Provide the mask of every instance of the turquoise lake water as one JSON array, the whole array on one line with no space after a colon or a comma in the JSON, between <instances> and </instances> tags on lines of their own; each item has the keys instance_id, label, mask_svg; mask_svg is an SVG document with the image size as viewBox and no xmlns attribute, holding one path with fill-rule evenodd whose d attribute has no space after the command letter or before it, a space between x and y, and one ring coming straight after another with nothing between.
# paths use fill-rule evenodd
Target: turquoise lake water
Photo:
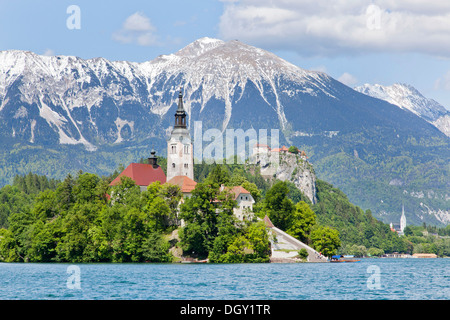
<instances>
[{"instance_id":1,"label":"turquoise lake water","mask_svg":"<svg viewBox=\"0 0 450 320\"><path fill-rule=\"evenodd\" d=\"M207 300L237 300L241 299L262 300L343 300L376 300L380 299L397 300L450 300L450 259L363 259L360 263L241 264L74 264L0 263L0 299L28 300L32 299L63 299L113 300L117 299L136 300L158 299Z\"/></svg>"}]
</instances>

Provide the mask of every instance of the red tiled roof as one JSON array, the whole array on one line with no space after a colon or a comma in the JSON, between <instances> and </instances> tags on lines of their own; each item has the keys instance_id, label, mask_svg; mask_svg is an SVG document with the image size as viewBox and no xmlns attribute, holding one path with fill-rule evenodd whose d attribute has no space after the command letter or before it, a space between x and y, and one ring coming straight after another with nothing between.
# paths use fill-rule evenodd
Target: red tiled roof
<instances>
[{"instance_id":1,"label":"red tiled roof","mask_svg":"<svg viewBox=\"0 0 450 320\"><path fill-rule=\"evenodd\" d=\"M175 176L165 183L173 184L174 185L178 185L183 193L188 193L192 191L195 187L197 183L193 180L186 176Z\"/></svg>"},{"instance_id":2,"label":"red tiled roof","mask_svg":"<svg viewBox=\"0 0 450 320\"><path fill-rule=\"evenodd\" d=\"M235 186L233 187L223 187L226 189L231 193L234 194L234 200L236 200L240 194L250 194L250 192L246 190L246 189L241 186Z\"/></svg>"},{"instance_id":3,"label":"red tiled roof","mask_svg":"<svg viewBox=\"0 0 450 320\"><path fill-rule=\"evenodd\" d=\"M266 214L263 220L266 226L266 227L271 228L275 227L274 226L273 224L267 215Z\"/></svg>"},{"instance_id":4,"label":"red tiled roof","mask_svg":"<svg viewBox=\"0 0 450 320\"><path fill-rule=\"evenodd\" d=\"M119 183L122 176L126 176L130 178L135 181L136 185L143 186L147 186L156 181L160 181L162 184L166 182L166 176L164 172L160 166L153 168L153 166L148 164L132 163L110 183L111 186L115 185Z\"/></svg>"},{"instance_id":5,"label":"red tiled roof","mask_svg":"<svg viewBox=\"0 0 450 320\"><path fill-rule=\"evenodd\" d=\"M286 146L282 146L282 148L276 148L271 150L271 151L276 152L287 152L289 150Z\"/></svg>"}]
</instances>

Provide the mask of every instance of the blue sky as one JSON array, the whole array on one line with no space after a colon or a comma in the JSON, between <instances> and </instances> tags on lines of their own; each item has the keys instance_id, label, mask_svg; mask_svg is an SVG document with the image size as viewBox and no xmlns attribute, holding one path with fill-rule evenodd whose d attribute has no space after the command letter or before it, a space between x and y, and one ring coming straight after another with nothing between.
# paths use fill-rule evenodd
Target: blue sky
<instances>
[{"instance_id":1,"label":"blue sky","mask_svg":"<svg viewBox=\"0 0 450 320\"><path fill-rule=\"evenodd\" d=\"M50 1L0 0L0 50L16 49L32 51L39 54L58 55L73 55L85 58L104 57L111 60L125 60L139 62L151 60L159 55L172 53L197 39L205 36L225 40L235 39L271 51L301 68L323 71L352 87L366 83L389 85L398 82L413 85L426 96L434 99L450 110L450 1L390 0L285 0L281 1L263 0L215 0L111 1L54 0ZM80 29L68 29L67 20L73 18L73 11L66 13L70 5L76 5L80 10Z\"/></svg>"}]
</instances>

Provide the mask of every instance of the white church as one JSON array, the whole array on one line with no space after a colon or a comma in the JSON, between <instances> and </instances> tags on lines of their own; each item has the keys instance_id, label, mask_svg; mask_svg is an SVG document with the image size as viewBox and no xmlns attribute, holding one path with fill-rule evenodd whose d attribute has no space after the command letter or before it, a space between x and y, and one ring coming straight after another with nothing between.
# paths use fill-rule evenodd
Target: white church
<instances>
[{"instance_id":1,"label":"white church","mask_svg":"<svg viewBox=\"0 0 450 320\"><path fill-rule=\"evenodd\" d=\"M177 176L185 176L193 180L194 180L193 162L193 145L186 122L186 113L183 106L182 94L180 90L179 96L178 107L175 114L175 124L167 144L167 179L168 181Z\"/></svg>"},{"instance_id":2,"label":"white church","mask_svg":"<svg viewBox=\"0 0 450 320\"><path fill-rule=\"evenodd\" d=\"M175 115L175 123L167 143L167 176L157 162L157 158L154 151L150 152L152 156L148 158L148 163L144 164L140 163L132 163L115 179L111 182L111 186L118 184L122 176L127 176L134 180L141 190L146 190L151 183L159 180L162 184L166 183L178 185L184 197L189 197L197 184L194 179L194 155L193 143L187 125L186 119L187 115L183 105L183 97L180 89L178 100L178 106ZM240 186L235 187L230 187L229 190L234 196L237 203L237 208L234 208L234 213L237 218L244 221L252 211L252 205L255 202L250 192Z\"/></svg>"},{"instance_id":3,"label":"white church","mask_svg":"<svg viewBox=\"0 0 450 320\"><path fill-rule=\"evenodd\" d=\"M396 232L400 235L404 235L404 230L406 227L406 218L404 210L404 205L402 205L402 214L400 220L400 225L394 225L391 221L390 225L390 229L394 232Z\"/></svg>"}]
</instances>

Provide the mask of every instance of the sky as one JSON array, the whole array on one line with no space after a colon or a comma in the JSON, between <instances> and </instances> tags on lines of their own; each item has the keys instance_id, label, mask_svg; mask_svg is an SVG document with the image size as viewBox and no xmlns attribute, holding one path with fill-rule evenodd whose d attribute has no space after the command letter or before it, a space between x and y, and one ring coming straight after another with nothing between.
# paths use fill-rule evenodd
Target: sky
<instances>
[{"instance_id":1,"label":"sky","mask_svg":"<svg viewBox=\"0 0 450 320\"><path fill-rule=\"evenodd\" d=\"M174 53L200 37L218 38L226 41L234 39L272 52L284 59L304 69L322 71L351 87L368 84L391 85L395 83L405 83L413 86L425 96L434 99L450 110L450 0L440 0L225 0L105 1L101 0L0 0L0 50L14 49L31 51L43 55L72 55L86 59L101 57L111 60L124 60L138 62L151 60L162 54Z\"/></svg>"}]
</instances>

